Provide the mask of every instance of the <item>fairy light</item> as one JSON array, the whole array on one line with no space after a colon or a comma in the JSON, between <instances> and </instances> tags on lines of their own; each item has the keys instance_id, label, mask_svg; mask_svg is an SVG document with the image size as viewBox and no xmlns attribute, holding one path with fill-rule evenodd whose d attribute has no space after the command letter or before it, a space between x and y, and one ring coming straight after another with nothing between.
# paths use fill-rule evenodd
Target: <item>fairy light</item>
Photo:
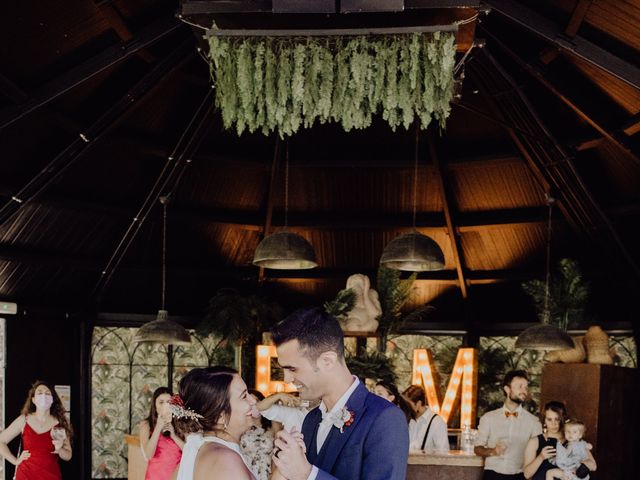
<instances>
[{"instance_id":1,"label":"fairy light","mask_svg":"<svg viewBox=\"0 0 640 480\"><path fill-rule=\"evenodd\" d=\"M447 424L452 417L459 403L460 407L460 416L461 426L466 424L475 427L475 415L477 399L477 353L475 349L469 348L460 348L458 352L446 391L442 398L437 388L438 382L433 378L438 374L430 350L420 349L415 349L413 356L412 384L424 386L427 397L427 401L431 409L442 416Z\"/></svg>"}]
</instances>

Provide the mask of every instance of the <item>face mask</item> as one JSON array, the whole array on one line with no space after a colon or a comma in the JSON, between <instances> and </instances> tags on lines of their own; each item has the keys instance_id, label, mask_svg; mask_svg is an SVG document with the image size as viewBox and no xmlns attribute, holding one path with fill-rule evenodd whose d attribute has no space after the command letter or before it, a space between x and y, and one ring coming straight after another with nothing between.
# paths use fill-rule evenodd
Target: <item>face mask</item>
<instances>
[{"instance_id":1,"label":"face mask","mask_svg":"<svg viewBox=\"0 0 640 480\"><path fill-rule=\"evenodd\" d=\"M34 402L36 406L40 408L45 410L50 408L53 402L53 399L51 395L43 394L36 394L35 397Z\"/></svg>"}]
</instances>

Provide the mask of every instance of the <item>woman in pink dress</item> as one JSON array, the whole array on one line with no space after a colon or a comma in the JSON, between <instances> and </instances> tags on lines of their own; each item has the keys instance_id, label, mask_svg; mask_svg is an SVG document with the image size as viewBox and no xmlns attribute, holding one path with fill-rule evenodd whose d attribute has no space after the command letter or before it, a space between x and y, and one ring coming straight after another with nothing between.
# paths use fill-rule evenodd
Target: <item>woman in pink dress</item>
<instances>
[{"instance_id":1,"label":"woman in pink dress","mask_svg":"<svg viewBox=\"0 0 640 480\"><path fill-rule=\"evenodd\" d=\"M41 381L36 381L32 386L29 392L20 416L11 423L0 435L0 455L16 466L15 480L60 480L62 476L58 462L58 458L68 461L72 456L71 441L72 430L67 420L61 400L51 385ZM21 441L20 451L15 457L6 445L21 434Z\"/></svg>"},{"instance_id":2,"label":"woman in pink dress","mask_svg":"<svg viewBox=\"0 0 640 480\"><path fill-rule=\"evenodd\" d=\"M145 480L169 480L180 463L184 441L175 432L168 403L171 398L171 391L165 387L159 387L153 394L149 416L140 423L139 433L140 443L144 457L148 459Z\"/></svg>"}]
</instances>

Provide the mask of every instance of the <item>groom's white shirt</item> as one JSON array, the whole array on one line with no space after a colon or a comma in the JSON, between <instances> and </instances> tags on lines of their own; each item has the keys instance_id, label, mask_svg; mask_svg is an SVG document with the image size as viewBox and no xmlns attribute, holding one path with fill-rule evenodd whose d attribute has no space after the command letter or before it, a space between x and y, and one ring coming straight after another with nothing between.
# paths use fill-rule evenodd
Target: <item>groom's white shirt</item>
<instances>
[{"instance_id":1,"label":"groom's white shirt","mask_svg":"<svg viewBox=\"0 0 640 480\"><path fill-rule=\"evenodd\" d=\"M319 408L322 415L322 419L319 425L316 439L317 447L317 452L319 452L327 438L333 425L334 419L346 404L348 400L360 383L359 379L355 376L353 376L353 381L351 385L339 399L330 411L328 413L326 407L323 401L320 403ZM307 479L308 480L315 480L318 473L318 468L314 465Z\"/></svg>"}]
</instances>

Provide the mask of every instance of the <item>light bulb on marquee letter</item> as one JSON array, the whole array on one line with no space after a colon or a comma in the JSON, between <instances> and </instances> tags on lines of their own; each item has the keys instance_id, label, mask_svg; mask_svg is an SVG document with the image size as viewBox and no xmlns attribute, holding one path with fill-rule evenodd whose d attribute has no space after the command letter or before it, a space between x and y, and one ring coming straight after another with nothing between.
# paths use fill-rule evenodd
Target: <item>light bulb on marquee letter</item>
<instances>
[{"instance_id":1,"label":"light bulb on marquee letter","mask_svg":"<svg viewBox=\"0 0 640 480\"><path fill-rule=\"evenodd\" d=\"M460 348L458 352L447 388L442 401L434 379L435 366L431 352L424 349L415 349L413 356L412 384L424 386L427 397L427 402L433 411L440 414L444 419L448 423L459 401L460 404L460 419L461 425L475 426L475 417L477 398L477 351L472 348Z\"/></svg>"}]
</instances>

